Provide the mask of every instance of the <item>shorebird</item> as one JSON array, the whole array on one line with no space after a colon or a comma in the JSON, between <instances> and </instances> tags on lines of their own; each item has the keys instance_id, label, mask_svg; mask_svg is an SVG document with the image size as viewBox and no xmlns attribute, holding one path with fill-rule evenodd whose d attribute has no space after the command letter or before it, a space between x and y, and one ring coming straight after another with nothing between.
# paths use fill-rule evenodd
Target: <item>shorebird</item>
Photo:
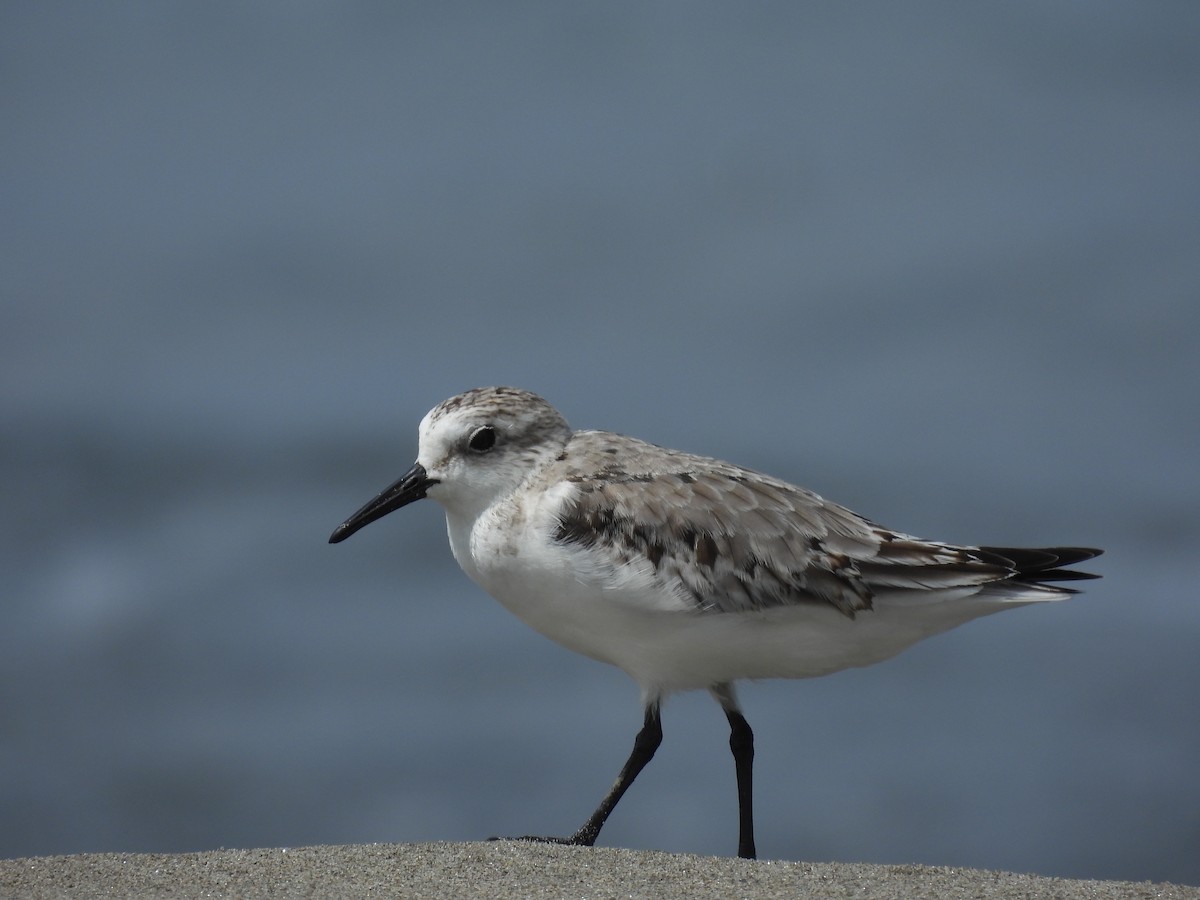
<instances>
[{"instance_id":1,"label":"shorebird","mask_svg":"<svg viewBox=\"0 0 1200 900\"><path fill-rule=\"evenodd\" d=\"M737 701L733 683L743 679L814 677L887 659L917 642L978 617L1032 603L1061 600L1076 592L1059 584L1098 576L1066 568L1102 553L1084 547L1016 548L960 545L927 540L883 527L802 487L726 462L669 449L607 431L573 431L559 412L537 394L507 386L469 390L435 406L420 423L418 459L406 473L340 525L328 540L338 543L368 524L425 496L444 506L452 555L467 575L530 627L571 650L621 668L640 685L645 720L618 778L587 821L571 836L522 838L591 846L617 803L662 742L660 704L672 692L706 688L721 706L729 723L739 803L739 857L756 857L752 799L753 733Z\"/></svg>"}]
</instances>

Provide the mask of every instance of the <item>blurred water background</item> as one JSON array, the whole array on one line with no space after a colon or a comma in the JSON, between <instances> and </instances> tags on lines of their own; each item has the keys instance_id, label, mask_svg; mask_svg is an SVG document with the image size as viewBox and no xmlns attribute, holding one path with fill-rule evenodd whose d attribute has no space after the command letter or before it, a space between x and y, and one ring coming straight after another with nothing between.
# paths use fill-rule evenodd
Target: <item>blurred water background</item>
<instances>
[{"instance_id":1,"label":"blurred water background","mask_svg":"<svg viewBox=\"0 0 1200 900\"><path fill-rule=\"evenodd\" d=\"M961 542L1098 545L1107 549L1084 596L975 622L877 667L813 681L743 686L742 698L757 735L759 851L763 857L968 865L1057 875L1200 882L1200 352L1200 5L1036 2L997 4L448 3L12 3L0 10L2 302L0 309L0 856L471 838L575 829L611 782L641 721L635 687L620 673L557 648L509 617L456 569L434 504L410 508L331 548L331 528L411 464L420 416L443 397L479 384L509 383L542 392L579 427L605 427L759 468L805 485L895 528ZM664 746L603 831L602 844L725 855L736 850L736 797L723 717L707 697L689 694L667 704Z\"/></svg>"}]
</instances>

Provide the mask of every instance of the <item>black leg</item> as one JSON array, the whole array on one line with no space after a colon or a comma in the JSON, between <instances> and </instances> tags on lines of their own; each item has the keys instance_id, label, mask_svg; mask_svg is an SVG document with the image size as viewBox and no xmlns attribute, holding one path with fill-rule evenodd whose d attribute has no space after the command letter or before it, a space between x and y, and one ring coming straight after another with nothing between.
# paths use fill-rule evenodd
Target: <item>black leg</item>
<instances>
[{"instance_id":1,"label":"black leg","mask_svg":"<svg viewBox=\"0 0 1200 900\"><path fill-rule=\"evenodd\" d=\"M756 859L754 835L752 787L752 773L754 753L754 741L752 729L740 712L733 710L726 710L726 714L731 727L730 745L734 758L737 778L739 809L739 840L738 855L743 858Z\"/></svg>"},{"instance_id":2,"label":"black leg","mask_svg":"<svg viewBox=\"0 0 1200 900\"><path fill-rule=\"evenodd\" d=\"M569 839L569 843L592 846L608 817L630 785L653 757L662 740L659 704L654 702L646 708L643 726L636 737L632 751L614 783L595 811L578 831Z\"/></svg>"},{"instance_id":3,"label":"black leg","mask_svg":"<svg viewBox=\"0 0 1200 900\"><path fill-rule=\"evenodd\" d=\"M732 685L717 685L710 691L721 705L725 713L731 729L729 743L734 758L738 791L739 825L738 857L756 859L756 850L754 836L752 775L754 752L754 739L752 729L741 713L732 689Z\"/></svg>"},{"instance_id":4,"label":"black leg","mask_svg":"<svg viewBox=\"0 0 1200 900\"><path fill-rule=\"evenodd\" d=\"M621 798L640 772L653 757L662 740L659 703L655 701L646 707L643 727L635 738L633 749L612 787L586 822L571 836L567 838L524 836L518 839L554 843L589 846L593 845L607 819Z\"/></svg>"}]
</instances>

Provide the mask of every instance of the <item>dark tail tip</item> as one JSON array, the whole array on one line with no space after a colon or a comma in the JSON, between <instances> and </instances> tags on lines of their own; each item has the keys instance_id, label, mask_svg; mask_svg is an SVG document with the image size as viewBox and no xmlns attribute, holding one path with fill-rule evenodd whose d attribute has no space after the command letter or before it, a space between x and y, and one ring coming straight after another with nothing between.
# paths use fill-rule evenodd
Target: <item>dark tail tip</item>
<instances>
[{"instance_id":1,"label":"dark tail tip","mask_svg":"<svg viewBox=\"0 0 1200 900\"><path fill-rule=\"evenodd\" d=\"M1072 581L1093 579L1101 577L1097 574L1065 568L1092 559L1104 553L1101 549L1078 547L1023 548L991 547L979 547L980 550L1017 571L1012 580L1035 584L1039 583Z\"/></svg>"}]
</instances>

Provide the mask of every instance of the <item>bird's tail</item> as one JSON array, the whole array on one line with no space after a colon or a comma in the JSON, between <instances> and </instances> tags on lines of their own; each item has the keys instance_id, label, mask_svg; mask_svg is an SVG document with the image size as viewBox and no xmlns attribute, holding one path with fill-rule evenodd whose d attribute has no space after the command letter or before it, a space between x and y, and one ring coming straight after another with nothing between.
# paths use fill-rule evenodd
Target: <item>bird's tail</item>
<instances>
[{"instance_id":1,"label":"bird's tail","mask_svg":"<svg viewBox=\"0 0 1200 900\"><path fill-rule=\"evenodd\" d=\"M995 558L996 563L1007 566L1016 572L1007 579L1009 584L1022 584L1034 586L1046 585L1050 583L1093 579L1101 577L1097 574L1066 568L1101 555L1103 551L1098 549L1077 547L1023 548L993 547L979 547L981 552ZM1066 593L1078 593L1076 589L1055 585L1050 590Z\"/></svg>"}]
</instances>

